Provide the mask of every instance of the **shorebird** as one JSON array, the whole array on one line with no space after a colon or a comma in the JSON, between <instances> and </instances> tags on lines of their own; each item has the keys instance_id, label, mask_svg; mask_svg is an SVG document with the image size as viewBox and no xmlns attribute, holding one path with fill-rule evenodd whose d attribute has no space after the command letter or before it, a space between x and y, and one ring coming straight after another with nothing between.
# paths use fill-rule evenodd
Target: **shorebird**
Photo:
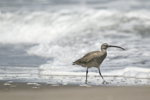
<instances>
[{"instance_id":1,"label":"shorebird","mask_svg":"<svg viewBox=\"0 0 150 100\"><path fill-rule=\"evenodd\" d=\"M123 50L126 50L123 48L118 46L108 45L107 43L103 43L101 46L101 51L96 51L90 52L86 54L81 58L77 60L74 62L73 61L73 65L81 65L83 67L87 67L86 74L86 78L85 82L87 85L87 78L88 72L88 68L94 67L98 68L99 72L99 75L102 77L103 81L102 83L104 84L104 83L108 84L109 83L105 81L102 75L99 67L103 61L106 57L107 55L107 51L106 51L108 47L114 47L119 48Z\"/></svg>"}]
</instances>

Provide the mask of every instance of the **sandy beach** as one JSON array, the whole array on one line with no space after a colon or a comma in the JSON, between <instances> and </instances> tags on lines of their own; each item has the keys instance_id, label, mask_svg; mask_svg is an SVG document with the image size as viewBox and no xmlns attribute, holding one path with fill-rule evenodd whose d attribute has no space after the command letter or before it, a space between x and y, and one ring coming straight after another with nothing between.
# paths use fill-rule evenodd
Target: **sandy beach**
<instances>
[{"instance_id":1,"label":"sandy beach","mask_svg":"<svg viewBox=\"0 0 150 100\"><path fill-rule=\"evenodd\" d=\"M43 84L39 84L35 85L36 84L18 83L13 83L10 85L3 82L1 82L0 85L0 94L1 100L92 100L90 99L95 100L149 100L150 96L149 94L150 92L150 86L89 86L91 87L85 86L81 86L69 85L63 86L65 85L56 86Z\"/></svg>"}]
</instances>

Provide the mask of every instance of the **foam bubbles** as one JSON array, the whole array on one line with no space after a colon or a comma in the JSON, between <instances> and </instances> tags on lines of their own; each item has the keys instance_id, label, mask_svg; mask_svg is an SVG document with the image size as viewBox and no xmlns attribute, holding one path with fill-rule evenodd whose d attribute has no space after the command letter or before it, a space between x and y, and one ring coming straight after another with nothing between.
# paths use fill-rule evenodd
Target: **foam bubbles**
<instances>
[{"instance_id":1,"label":"foam bubbles","mask_svg":"<svg viewBox=\"0 0 150 100\"><path fill-rule=\"evenodd\" d=\"M145 10L132 11L128 12L123 12L115 10L99 10L91 9L81 10L77 10L73 9L67 10L62 9L62 10L47 12L41 12L43 11L37 12L28 12L20 13L16 12L12 13L1 13L0 16L1 20L0 29L0 35L1 35L0 39L0 43L50 43L59 39L60 39L65 36L71 34L76 34L78 35L90 33L90 32L95 33L99 33L102 31L106 31L117 30L125 32L131 32L135 33L136 32L142 35L144 35L142 30L146 30L149 25L150 20L149 17L150 14L149 11ZM142 12L145 12L145 14L141 15Z\"/></svg>"}]
</instances>

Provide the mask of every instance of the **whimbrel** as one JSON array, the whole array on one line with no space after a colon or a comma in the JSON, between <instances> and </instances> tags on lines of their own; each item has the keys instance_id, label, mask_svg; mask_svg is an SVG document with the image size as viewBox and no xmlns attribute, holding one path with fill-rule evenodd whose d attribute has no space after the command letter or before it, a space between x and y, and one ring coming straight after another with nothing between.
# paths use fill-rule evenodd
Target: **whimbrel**
<instances>
[{"instance_id":1,"label":"whimbrel","mask_svg":"<svg viewBox=\"0 0 150 100\"><path fill-rule=\"evenodd\" d=\"M83 67L87 67L86 74L86 78L85 83L87 83L88 68L94 67L98 68L99 72L99 75L102 77L103 81L102 83L104 84L105 82L106 84L109 83L105 81L100 71L100 68L99 67L107 55L107 53L106 49L109 47L114 47L119 48L123 50L126 50L123 48L118 46L108 45L107 43L103 43L101 46L101 51L96 51L90 52L86 54L81 58L77 60L74 62L73 61L73 65L81 65Z\"/></svg>"}]
</instances>

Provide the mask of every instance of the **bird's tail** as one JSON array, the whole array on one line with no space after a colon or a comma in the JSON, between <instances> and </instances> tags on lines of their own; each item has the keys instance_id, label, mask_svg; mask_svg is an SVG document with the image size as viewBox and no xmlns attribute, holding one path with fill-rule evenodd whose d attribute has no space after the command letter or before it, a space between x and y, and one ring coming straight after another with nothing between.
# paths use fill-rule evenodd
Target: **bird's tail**
<instances>
[{"instance_id":1,"label":"bird's tail","mask_svg":"<svg viewBox=\"0 0 150 100\"><path fill-rule=\"evenodd\" d=\"M76 65L76 62L73 62L72 65Z\"/></svg>"},{"instance_id":2,"label":"bird's tail","mask_svg":"<svg viewBox=\"0 0 150 100\"><path fill-rule=\"evenodd\" d=\"M78 60L74 62L73 61L73 65L78 65L79 64Z\"/></svg>"},{"instance_id":3,"label":"bird's tail","mask_svg":"<svg viewBox=\"0 0 150 100\"><path fill-rule=\"evenodd\" d=\"M80 60L75 60L77 61L73 62L73 65L79 65L80 64Z\"/></svg>"}]
</instances>

